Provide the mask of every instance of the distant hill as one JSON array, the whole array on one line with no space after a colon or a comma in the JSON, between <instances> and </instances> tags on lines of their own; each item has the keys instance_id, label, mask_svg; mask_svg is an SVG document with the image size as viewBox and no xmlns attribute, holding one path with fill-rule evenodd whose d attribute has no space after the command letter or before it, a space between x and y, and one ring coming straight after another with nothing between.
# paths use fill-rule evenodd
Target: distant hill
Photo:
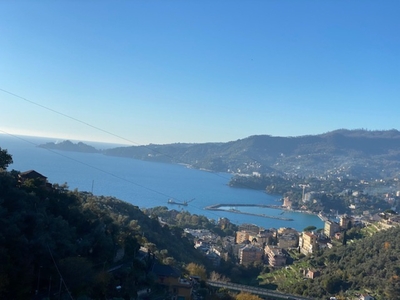
<instances>
[{"instance_id":1,"label":"distant hill","mask_svg":"<svg viewBox=\"0 0 400 300\"><path fill-rule=\"evenodd\" d=\"M65 140L65 141L58 143L51 142L44 144L39 145L38 147L49 149L51 149L65 151L81 152L88 153L96 153L100 151L98 150L92 146L86 144L81 142L76 143L76 144L68 140Z\"/></svg>"},{"instance_id":2,"label":"distant hill","mask_svg":"<svg viewBox=\"0 0 400 300\"><path fill-rule=\"evenodd\" d=\"M114 148L103 151L106 155L126 157L144 160L173 163L183 163L195 168L221 172L228 172L248 174L255 172L288 176L347 176L359 178L382 178L399 176L400 170L400 132L397 130L377 131L342 129L318 135L311 135L295 137L276 137L268 135L257 135L238 140L225 143L211 143L193 144L181 143L161 145L152 144L145 146L135 146Z\"/></svg>"}]
</instances>

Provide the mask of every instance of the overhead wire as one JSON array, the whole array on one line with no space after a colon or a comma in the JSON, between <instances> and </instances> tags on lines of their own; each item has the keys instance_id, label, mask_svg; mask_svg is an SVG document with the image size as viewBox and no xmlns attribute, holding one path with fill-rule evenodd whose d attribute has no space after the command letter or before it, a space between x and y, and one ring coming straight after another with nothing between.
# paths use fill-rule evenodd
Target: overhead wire
<instances>
[{"instance_id":1,"label":"overhead wire","mask_svg":"<svg viewBox=\"0 0 400 300\"><path fill-rule=\"evenodd\" d=\"M49 246L47 244L47 247L51 257L56 269L58 274L59 274L61 282L62 282L70 298L73 300L72 294L71 293L61 273L55 260L52 252Z\"/></svg>"},{"instance_id":2,"label":"overhead wire","mask_svg":"<svg viewBox=\"0 0 400 300\"><path fill-rule=\"evenodd\" d=\"M144 147L158 154L160 154L173 159L174 157L171 156L167 154L160 152L157 150L145 145L140 145L140 144L136 142L116 134L104 129L86 122L74 117L56 110L44 105L38 103L21 96L16 94L0 88L0 92L1 91L15 97L27 102L31 104L39 107L67 118L102 132L117 138L134 145Z\"/></svg>"},{"instance_id":3,"label":"overhead wire","mask_svg":"<svg viewBox=\"0 0 400 300\"><path fill-rule=\"evenodd\" d=\"M52 149L47 148L43 148L48 151L65 158L93 169L99 171L108 175L124 181L131 184L135 185L139 187L158 194L167 197L171 197L166 194L150 188L117 175L113 173L92 165L86 163L59 152ZM39 144L33 142L19 136L12 134L0 129L0 132L2 132L15 138L19 139L23 141L31 144L35 146L39 146Z\"/></svg>"},{"instance_id":4,"label":"overhead wire","mask_svg":"<svg viewBox=\"0 0 400 300\"><path fill-rule=\"evenodd\" d=\"M182 203L186 201L181 200L177 197L172 196L151 188L117 175L116 174L102 169L86 163L81 161L59 152L52 150L53 149L43 148L46 150L57 155L88 167L118 179L134 185L149 191L160 195L165 197L169 199L173 198L181 201ZM17 135L12 134L0 129L0 133L1 132L8 135L33 145L35 146L39 146L39 144L33 142L21 137ZM192 203L187 200L185 206L190 206L197 209L201 210L202 208L188 203ZM222 218L222 216L218 214L213 211L209 211L209 214L215 215L217 217Z\"/></svg>"},{"instance_id":5,"label":"overhead wire","mask_svg":"<svg viewBox=\"0 0 400 300\"><path fill-rule=\"evenodd\" d=\"M26 102L64 117L79 123L122 140L130 143L134 145L143 147L156 153L175 160L180 163L185 164L190 164L186 162L164 153L158 150L146 145L141 145L136 142L109 131L64 113L49 107L28 99L17 94L4 89L0 87L0 91L1 91ZM145 186L117 175L113 173L91 165L70 157L67 155L58 152L48 148L44 148L51 152L86 166L126 182L155 193L164 196L168 198L179 199L178 197L174 197L166 194L154 189ZM3 130L0 130L2 132L9 135L39 147L39 145L37 144L22 138L21 137L7 132ZM219 172L211 172L216 176L229 180L226 176L222 176ZM194 208L201 210L202 208L187 202L185 206L190 206ZM213 211L209 211L209 213L221 218L221 216Z\"/></svg>"}]
</instances>

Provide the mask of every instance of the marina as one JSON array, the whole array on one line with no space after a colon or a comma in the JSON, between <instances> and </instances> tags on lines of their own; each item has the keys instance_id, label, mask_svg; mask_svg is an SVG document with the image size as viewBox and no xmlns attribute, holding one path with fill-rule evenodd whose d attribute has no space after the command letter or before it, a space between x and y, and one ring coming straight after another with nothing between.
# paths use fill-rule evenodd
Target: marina
<instances>
[{"instance_id":1,"label":"marina","mask_svg":"<svg viewBox=\"0 0 400 300\"><path fill-rule=\"evenodd\" d=\"M34 145L54 141L54 139L38 138L25 138L33 143L27 143L23 140L0 135L1 147L7 149L13 156L13 163L10 168L22 171L33 169L46 176L51 183L67 183L70 190L90 191L95 195L101 195L112 196L144 209L159 206L166 206L170 209L176 209L188 211L192 214L203 215L210 219L229 218L234 224L253 223L265 228L278 227L288 227L288 221L264 217L270 215L280 217L292 218L290 226L300 231L307 226L313 225L319 228L323 228L323 223L317 215L302 211L288 210L280 206L281 195L270 195L256 190L231 188L227 184L232 175L223 173L218 174L191 169L181 165L166 164L143 161L127 158L112 157L96 153L90 153L68 152L62 156ZM220 211L206 210L205 207L214 205L221 202ZM247 201L264 204L260 206L240 206ZM241 211L254 214L233 213L229 211L229 207L233 207ZM101 170L87 166L101 166ZM168 203L169 198L175 203ZM266 207L269 203L271 208Z\"/></svg>"},{"instance_id":2,"label":"marina","mask_svg":"<svg viewBox=\"0 0 400 300\"><path fill-rule=\"evenodd\" d=\"M293 221L293 219L279 216L274 216L263 214L247 212L242 211L237 209L233 207L258 207L267 208L278 209L282 209L282 207L278 205L274 205L254 204L217 204L205 207L206 210L219 211L229 212L233 213L246 215L255 216L266 218L279 220L284 221ZM224 209L220 207L225 207L228 206L233 206L229 209ZM284 214L282 212L280 215Z\"/></svg>"}]
</instances>

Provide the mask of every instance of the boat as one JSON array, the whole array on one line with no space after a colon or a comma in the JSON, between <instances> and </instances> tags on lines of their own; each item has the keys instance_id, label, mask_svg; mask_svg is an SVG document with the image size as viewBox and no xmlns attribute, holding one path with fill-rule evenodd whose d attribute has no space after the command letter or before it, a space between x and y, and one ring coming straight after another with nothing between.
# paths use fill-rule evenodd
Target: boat
<instances>
[{"instance_id":1,"label":"boat","mask_svg":"<svg viewBox=\"0 0 400 300\"><path fill-rule=\"evenodd\" d=\"M178 202L172 199L170 199L166 202L169 204L173 204L178 205L187 206L187 202L186 201L180 202Z\"/></svg>"},{"instance_id":2,"label":"boat","mask_svg":"<svg viewBox=\"0 0 400 300\"><path fill-rule=\"evenodd\" d=\"M170 204L178 205L187 206L189 202L193 201L194 199L194 198L188 201L179 202L174 200L175 199L169 198L171 199L168 199L167 203Z\"/></svg>"}]
</instances>

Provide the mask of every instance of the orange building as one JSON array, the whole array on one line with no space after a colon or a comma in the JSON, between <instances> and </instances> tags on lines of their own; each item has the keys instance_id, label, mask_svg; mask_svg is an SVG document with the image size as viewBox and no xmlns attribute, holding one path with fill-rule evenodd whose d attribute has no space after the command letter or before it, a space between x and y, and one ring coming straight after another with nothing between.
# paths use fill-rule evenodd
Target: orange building
<instances>
[{"instance_id":1,"label":"orange building","mask_svg":"<svg viewBox=\"0 0 400 300\"><path fill-rule=\"evenodd\" d=\"M340 220L339 224L341 228L345 229L349 229L351 227L352 223L352 219L351 217L346 215L342 215L341 217L340 215Z\"/></svg>"},{"instance_id":2,"label":"orange building","mask_svg":"<svg viewBox=\"0 0 400 300\"><path fill-rule=\"evenodd\" d=\"M236 234L236 243L239 244L240 244L244 242L249 240L249 234L250 236L249 232L243 230L241 231L237 231Z\"/></svg>"},{"instance_id":3,"label":"orange building","mask_svg":"<svg viewBox=\"0 0 400 300\"><path fill-rule=\"evenodd\" d=\"M282 248L274 246L268 245L267 245L264 250L265 250L265 253L268 258L268 262L270 266L275 267L281 267L286 265L287 257L283 252Z\"/></svg>"},{"instance_id":4,"label":"orange building","mask_svg":"<svg viewBox=\"0 0 400 300\"><path fill-rule=\"evenodd\" d=\"M318 239L317 235L314 234L310 232L303 232L303 233L300 240L300 249L301 253L306 254L312 253L316 251L318 249L318 245L317 240Z\"/></svg>"},{"instance_id":5,"label":"orange building","mask_svg":"<svg viewBox=\"0 0 400 300\"><path fill-rule=\"evenodd\" d=\"M165 287L168 296L178 300L187 300L191 299L192 289L192 283L189 281L181 277L181 275L179 271L171 266L167 265L163 265L158 263L154 263L152 271L155 275L157 279L156 282L161 285Z\"/></svg>"},{"instance_id":6,"label":"orange building","mask_svg":"<svg viewBox=\"0 0 400 300\"><path fill-rule=\"evenodd\" d=\"M240 264L244 265L248 265L255 262L262 262L263 256L263 250L260 248L249 244L239 249L239 256Z\"/></svg>"}]
</instances>

